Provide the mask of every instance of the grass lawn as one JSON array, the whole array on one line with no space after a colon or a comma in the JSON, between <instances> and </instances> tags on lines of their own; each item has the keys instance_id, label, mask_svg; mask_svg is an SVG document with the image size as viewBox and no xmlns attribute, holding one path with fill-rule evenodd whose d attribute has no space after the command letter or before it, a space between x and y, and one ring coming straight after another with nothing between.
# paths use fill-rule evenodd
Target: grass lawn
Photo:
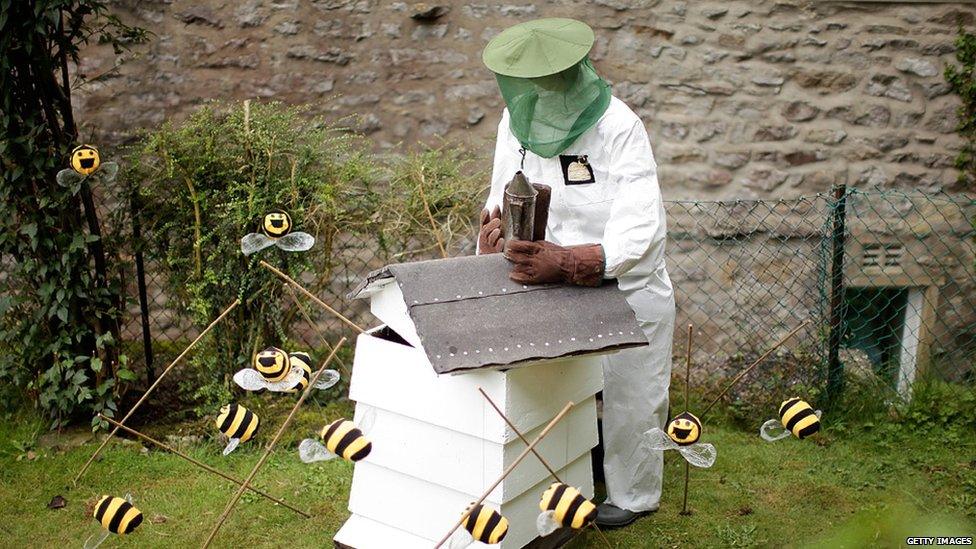
<instances>
[{"instance_id":1,"label":"grass lawn","mask_svg":"<svg viewBox=\"0 0 976 549\"><path fill-rule=\"evenodd\" d=\"M933 439L842 434L828 431L816 442L791 439L766 444L753 433L718 424L707 426L705 440L718 447L718 460L711 470L692 470L690 495L692 516L680 516L684 460L675 452L667 452L664 497L660 511L626 529L608 533L615 547L795 546L813 542L837 547L839 534L853 548L869 542L882 547L904 543L905 535L924 535L918 517L939 535L976 536L976 434L950 447ZM87 438L82 431L36 440L44 425L35 420L8 418L0 426L0 496L6 520L0 521L0 545L14 547L78 546L99 527L90 516L92 505L101 493L120 495L131 492L147 520L131 537L107 539L105 547L149 547L200 546L235 487L167 453L126 441L112 444L76 487L69 488L71 479L95 448L94 442L70 444L70 439ZM308 408L258 476L257 486L311 512L313 519L306 519L248 492L217 537L217 547L331 547L331 538L345 518L353 466L338 460L308 466L297 460L296 444L326 417L342 415L342 405L330 405L327 410ZM189 455L243 479L261 452L256 444L247 444L225 459L217 442L206 439L183 445ZM578 538L571 547L601 547L599 537L589 532ZM46 508L54 495L63 495L69 503L61 510ZM269 439L278 422L262 425L263 442ZM150 432L161 438L177 428L169 425Z\"/></svg>"}]
</instances>

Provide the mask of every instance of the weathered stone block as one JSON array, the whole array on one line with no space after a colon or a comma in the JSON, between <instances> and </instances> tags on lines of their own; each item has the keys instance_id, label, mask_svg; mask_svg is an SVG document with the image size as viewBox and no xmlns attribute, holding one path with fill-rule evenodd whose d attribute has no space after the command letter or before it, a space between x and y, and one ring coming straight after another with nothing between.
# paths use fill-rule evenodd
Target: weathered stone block
<instances>
[{"instance_id":1,"label":"weathered stone block","mask_svg":"<svg viewBox=\"0 0 976 549\"><path fill-rule=\"evenodd\" d=\"M782 113L784 118L792 122L800 122L812 120L820 113L820 109L803 101L795 101L787 104Z\"/></svg>"}]
</instances>

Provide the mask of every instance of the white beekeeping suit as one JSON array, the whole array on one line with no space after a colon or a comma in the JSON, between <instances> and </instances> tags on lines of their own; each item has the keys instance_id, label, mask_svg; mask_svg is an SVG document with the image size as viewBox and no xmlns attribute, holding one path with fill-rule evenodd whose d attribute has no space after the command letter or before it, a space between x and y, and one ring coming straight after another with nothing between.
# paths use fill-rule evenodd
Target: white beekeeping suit
<instances>
[{"instance_id":1,"label":"white beekeeping suit","mask_svg":"<svg viewBox=\"0 0 976 549\"><path fill-rule=\"evenodd\" d=\"M527 151L523 165L520 144L510 130L507 108L499 123L491 190L486 206L488 212L501 205L505 185L520 168L530 182L546 184L553 188L545 240L561 246L595 243L603 245L606 278L616 278L648 339L649 346L624 350L603 358L605 379L603 421L605 453L604 467L609 503L631 511L654 510L659 506L663 460L659 451L648 464L639 450L641 435L652 427L662 428L667 420L674 314L673 292L664 261L666 231L665 214L656 173L656 166L643 122L621 101L614 97L601 119L558 156L546 159ZM593 183L575 184L566 181L562 165L585 155L593 173Z\"/></svg>"},{"instance_id":2,"label":"white beekeeping suit","mask_svg":"<svg viewBox=\"0 0 976 549\"><path fill-rule=\"evenodd\" d=\"M594 286L604 278L615 279L632 307L650 345L628 349L603 358L605 387L603 415L604 467L608 498L599 509L597 522L614 527L627 524L643 512L656 510L660 504L663 462L661 451L648 454L641 441L645 432L654 427L663 428L667 420L674 314L673 291L664 261L666 222L653 154L643 122L621 101L611 95L609 85L598 76L587 55L595 39L589 26L571 19L542 19L520 24L501 32L486 46L482 60L494 72L507 106L499 123L491 190L479 234L479 254L504 250L513 263L512 278L524 283L563 283ZM506 185L520 169L530 183L550 186L551 194L544 242L503 241L498 216Z\"/></svg>"}]
</instances>

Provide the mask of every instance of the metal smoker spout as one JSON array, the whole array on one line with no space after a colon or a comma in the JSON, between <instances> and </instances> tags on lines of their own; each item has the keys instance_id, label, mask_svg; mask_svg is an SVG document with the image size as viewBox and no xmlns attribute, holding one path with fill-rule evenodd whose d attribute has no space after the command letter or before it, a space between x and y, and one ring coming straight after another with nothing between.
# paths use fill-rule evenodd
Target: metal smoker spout
<instances>
[{"instance_id":1,"label":"metal smoker spout","mask_svg":"<svg viewBox=\"0 0 976 549\"><path fill-rule=\"evenodd\" d=\"M517 171L505 190L503 203L502 214L504 229L503 235L507 243L513 240L534 241L534 234L535 214L537 197L539 193L527 180L523 172Z\"/></svg>"}]
</instances>

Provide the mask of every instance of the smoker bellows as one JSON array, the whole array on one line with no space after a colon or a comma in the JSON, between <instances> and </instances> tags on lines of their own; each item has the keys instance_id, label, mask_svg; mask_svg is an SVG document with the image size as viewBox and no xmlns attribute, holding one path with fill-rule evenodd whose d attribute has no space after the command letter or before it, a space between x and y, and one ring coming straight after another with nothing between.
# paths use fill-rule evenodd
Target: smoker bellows
<instances>
[{"instance_id":1,"label":"smoker bellows","mask_svg":"<svg viewBox=\"0 0 976 549\"><path fill-rule=\"evenodd\" d=\"M338 546L367 549L392 547L430 549L458 518L460 513L489 486L525 447L477 392L481 386L529 440L571 399L578 405L537 448L567 484L581 487L585 496L593 497L589 451L597 442L595 394L602 388L602 354L647 344L633 313L614 282L595 289L552 285L524 286L508 280L509 263L499 254L390 265L369 275L350 297L370 299L372 313L385 323L358 337L349 397L357 403L357 421L371 410L376 415L369 435L374 444L370 456L356 465L349 505L352 515L335 537ZM553 481L540 463L531 457L522 463L485 501L510 520L510 530L500 548L521 548L536 537L535 524L540 496Z\"/></svg>"}]
</instances>

